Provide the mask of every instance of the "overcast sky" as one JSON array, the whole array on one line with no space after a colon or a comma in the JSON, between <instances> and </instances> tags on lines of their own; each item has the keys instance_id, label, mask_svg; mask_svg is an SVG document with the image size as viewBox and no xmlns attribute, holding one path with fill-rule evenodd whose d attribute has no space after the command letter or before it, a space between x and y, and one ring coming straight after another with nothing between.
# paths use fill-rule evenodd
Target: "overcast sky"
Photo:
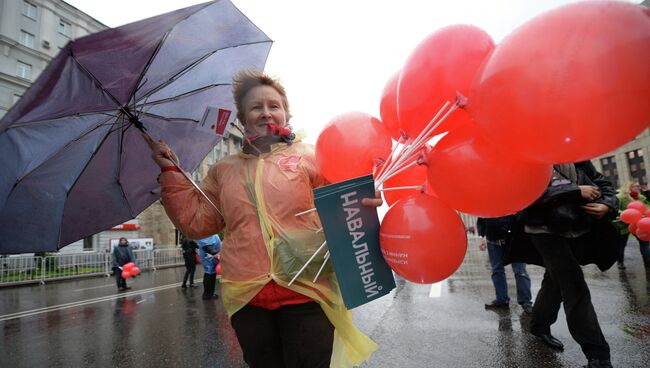
<instances>
[{"instance_id":1,"label":"overcast sky","mask_svg":"<svg viewBox=\"0 0 650 368\"><path fill-rule=\"evenodd\" d=\"M296 128L303 128L308 134L306 141L313 143L324 125L334 116L349 111L363 111L379 117L379 103L382 90L389 77L400 68L414 47L426 36L447 25L461 23L472 24L486 30L497 43L517 27L531 18L547 10L575 1L565 0L354 0L300 1L296 0L233 0L234 4L268 35L274 42L266 67L268 73L281 79L287 90L293 114L292 124ZM86 0L64 0L110 27L114 27L180 8L204 2L204 0L114 0L108 1ZM629 0L637 4L641 0Z\"/></svg>"}]
</instances>

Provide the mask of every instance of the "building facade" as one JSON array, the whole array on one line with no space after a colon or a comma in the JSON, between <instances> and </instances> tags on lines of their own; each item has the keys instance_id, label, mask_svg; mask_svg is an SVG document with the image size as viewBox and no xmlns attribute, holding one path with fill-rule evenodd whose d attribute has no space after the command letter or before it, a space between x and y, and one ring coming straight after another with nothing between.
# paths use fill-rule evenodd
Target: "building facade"
<instances>
[{"instance_id":1,"label":"building facade","mask_svg":"<svg viewBox=\"0 0 650 368\"><path fill-rule=\"evenodd\" d=\"M62 0L0 0L0 118L6 113L63 47L71 40L106 29L107 26Z\"/></svg>"},{"instance_id":2,"label":"building facade","mask_svg":"<svg viewBox=\"0 0 650 368\"><path fill-rule=\"evenodd\" d=\"M647 156L650 152L650 128L648 128L634 139L613 151L595 158L591 160L600 171L606 177L613 183L616 188L620 188L628 182L637 182L642 185L648 185L648 173L647 166L648 158ZM650 7L650 0L645 0L640 5ZM650 126L650 117L648 117L648 123Z\"/></svg>"}]
</instances>

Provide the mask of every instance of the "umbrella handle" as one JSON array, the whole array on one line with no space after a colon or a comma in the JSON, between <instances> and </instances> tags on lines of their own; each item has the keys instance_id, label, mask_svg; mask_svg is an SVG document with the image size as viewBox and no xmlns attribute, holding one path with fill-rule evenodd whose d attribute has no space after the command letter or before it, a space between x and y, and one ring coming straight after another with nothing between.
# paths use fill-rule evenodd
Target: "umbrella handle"
<instances>
[{"instance_id":1,"label":"umbrella handle","mask_svg":"<svg viewBox=\"0 0 650 368\"><path fill-rule=\"evenodd\" d=\"M179 162L178 162L172 157L167 157L172 163L183 175L193 186L208 202L219 214L223 219L224 217L222 213L206 194L181 167ZM148 133L143 130L142 129L142 133L146 140L154 141Z\"/></svg>"}]
</instances>

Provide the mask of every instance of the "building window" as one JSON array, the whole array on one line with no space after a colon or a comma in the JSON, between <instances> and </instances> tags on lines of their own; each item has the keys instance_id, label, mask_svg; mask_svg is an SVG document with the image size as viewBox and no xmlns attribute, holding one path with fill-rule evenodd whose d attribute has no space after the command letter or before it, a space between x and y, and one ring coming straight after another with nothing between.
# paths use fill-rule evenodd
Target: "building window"
<instances>
[{"instance_id":1,"label":"building window","mask_svg":"<svg viewBox=\"0 0 650 368\"><path fill-rule=\"evenodd\" d=\"M35 5L27 1L23 1L22 14L27 17L31 19L36 20L36 13L37 9Z\"/></svg>"},{"instance_id":2,"label":"building window","mask_svg":"<svg viewBox=\"0 0 650 368\"><path fill-rule=\"evenodd\" d=\"M32 68L32 66L28 64L18 61L17 66L17 75L18 77L26 79L31 80Z\"/></svg>"},{"instance_id":3,"label":"building window","mask_svg":"<svg viewBox=\"0 0 650 368\"><path fill-rule=\"evenodd\" d=\"M642 148L636 150L627 152L628 162L630 169L630 175L633 180L638 181L640 185L648 184L645 167Z\"/></svg>"},{"instance_id":4,"label":"building window","mask_svg":"<svg viewBox=\"0 0 650 368\"><path fill-rule=\"evenodd\" d=\"M609 181L616 187L620 187L619 179L616 162L614 156L608 156L610 157L601 158L600 160L602 168L602 173L608 181Z\"/></svg>"},{"instance_id":5,"label":"building window","mask_svg":"<svg viewBox=\"0 0 650 368\"><path fill-rule=\"evenodd\" d=\"M20 39L21 40L19 40L21 44L27 47L32 48L34 47L34 35L23 30L21 30Z\"/></svg>"},{"instance_id":6,"label":"building window","mask_svg":"<svg viewBox=\"0 0 650 368\"><path fill-rule=\"evenodd\" d=\"M93 238L94 237L90 236L83 239L83 250L86 251L93 250Z\"/></svg>"},{"instance_id":7,"label":"building window","mask_svg":"<svg viewBox=\"0 0 650 368\"><path fill-rule=\"evenodd\" d=\"M71 24L63 20L60 20L58 28L58 32L63 35L69 38L71 38L71 33L72 35L71 28L72 28Z\"/></svg>"}]
</instances>

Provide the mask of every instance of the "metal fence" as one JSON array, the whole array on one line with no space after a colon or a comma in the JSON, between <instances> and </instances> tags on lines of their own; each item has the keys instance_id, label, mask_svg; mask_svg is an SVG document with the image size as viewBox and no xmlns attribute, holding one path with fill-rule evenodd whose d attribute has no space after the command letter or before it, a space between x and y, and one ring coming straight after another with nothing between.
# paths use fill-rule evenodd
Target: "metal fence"
<instances>
[{"instance_id":1,"label":"metal fence","mask_svg":"<svg viewBox=\"0 0 650 368\"><path fill-rule=\"evenodd\" d=\"M6 286L30 283L45 283L46 281L67 279L90 276L110 276L112 269L111 253L81 252L83 253L56 253L47 255L43 257L18 255L14 256L0 256L0 286ZM153 250L137 250L133 252L136 259L136 263L141 270L154 270L158 268L175 267L185 265L179 247Z\"/></svg>"}]
</instances>

